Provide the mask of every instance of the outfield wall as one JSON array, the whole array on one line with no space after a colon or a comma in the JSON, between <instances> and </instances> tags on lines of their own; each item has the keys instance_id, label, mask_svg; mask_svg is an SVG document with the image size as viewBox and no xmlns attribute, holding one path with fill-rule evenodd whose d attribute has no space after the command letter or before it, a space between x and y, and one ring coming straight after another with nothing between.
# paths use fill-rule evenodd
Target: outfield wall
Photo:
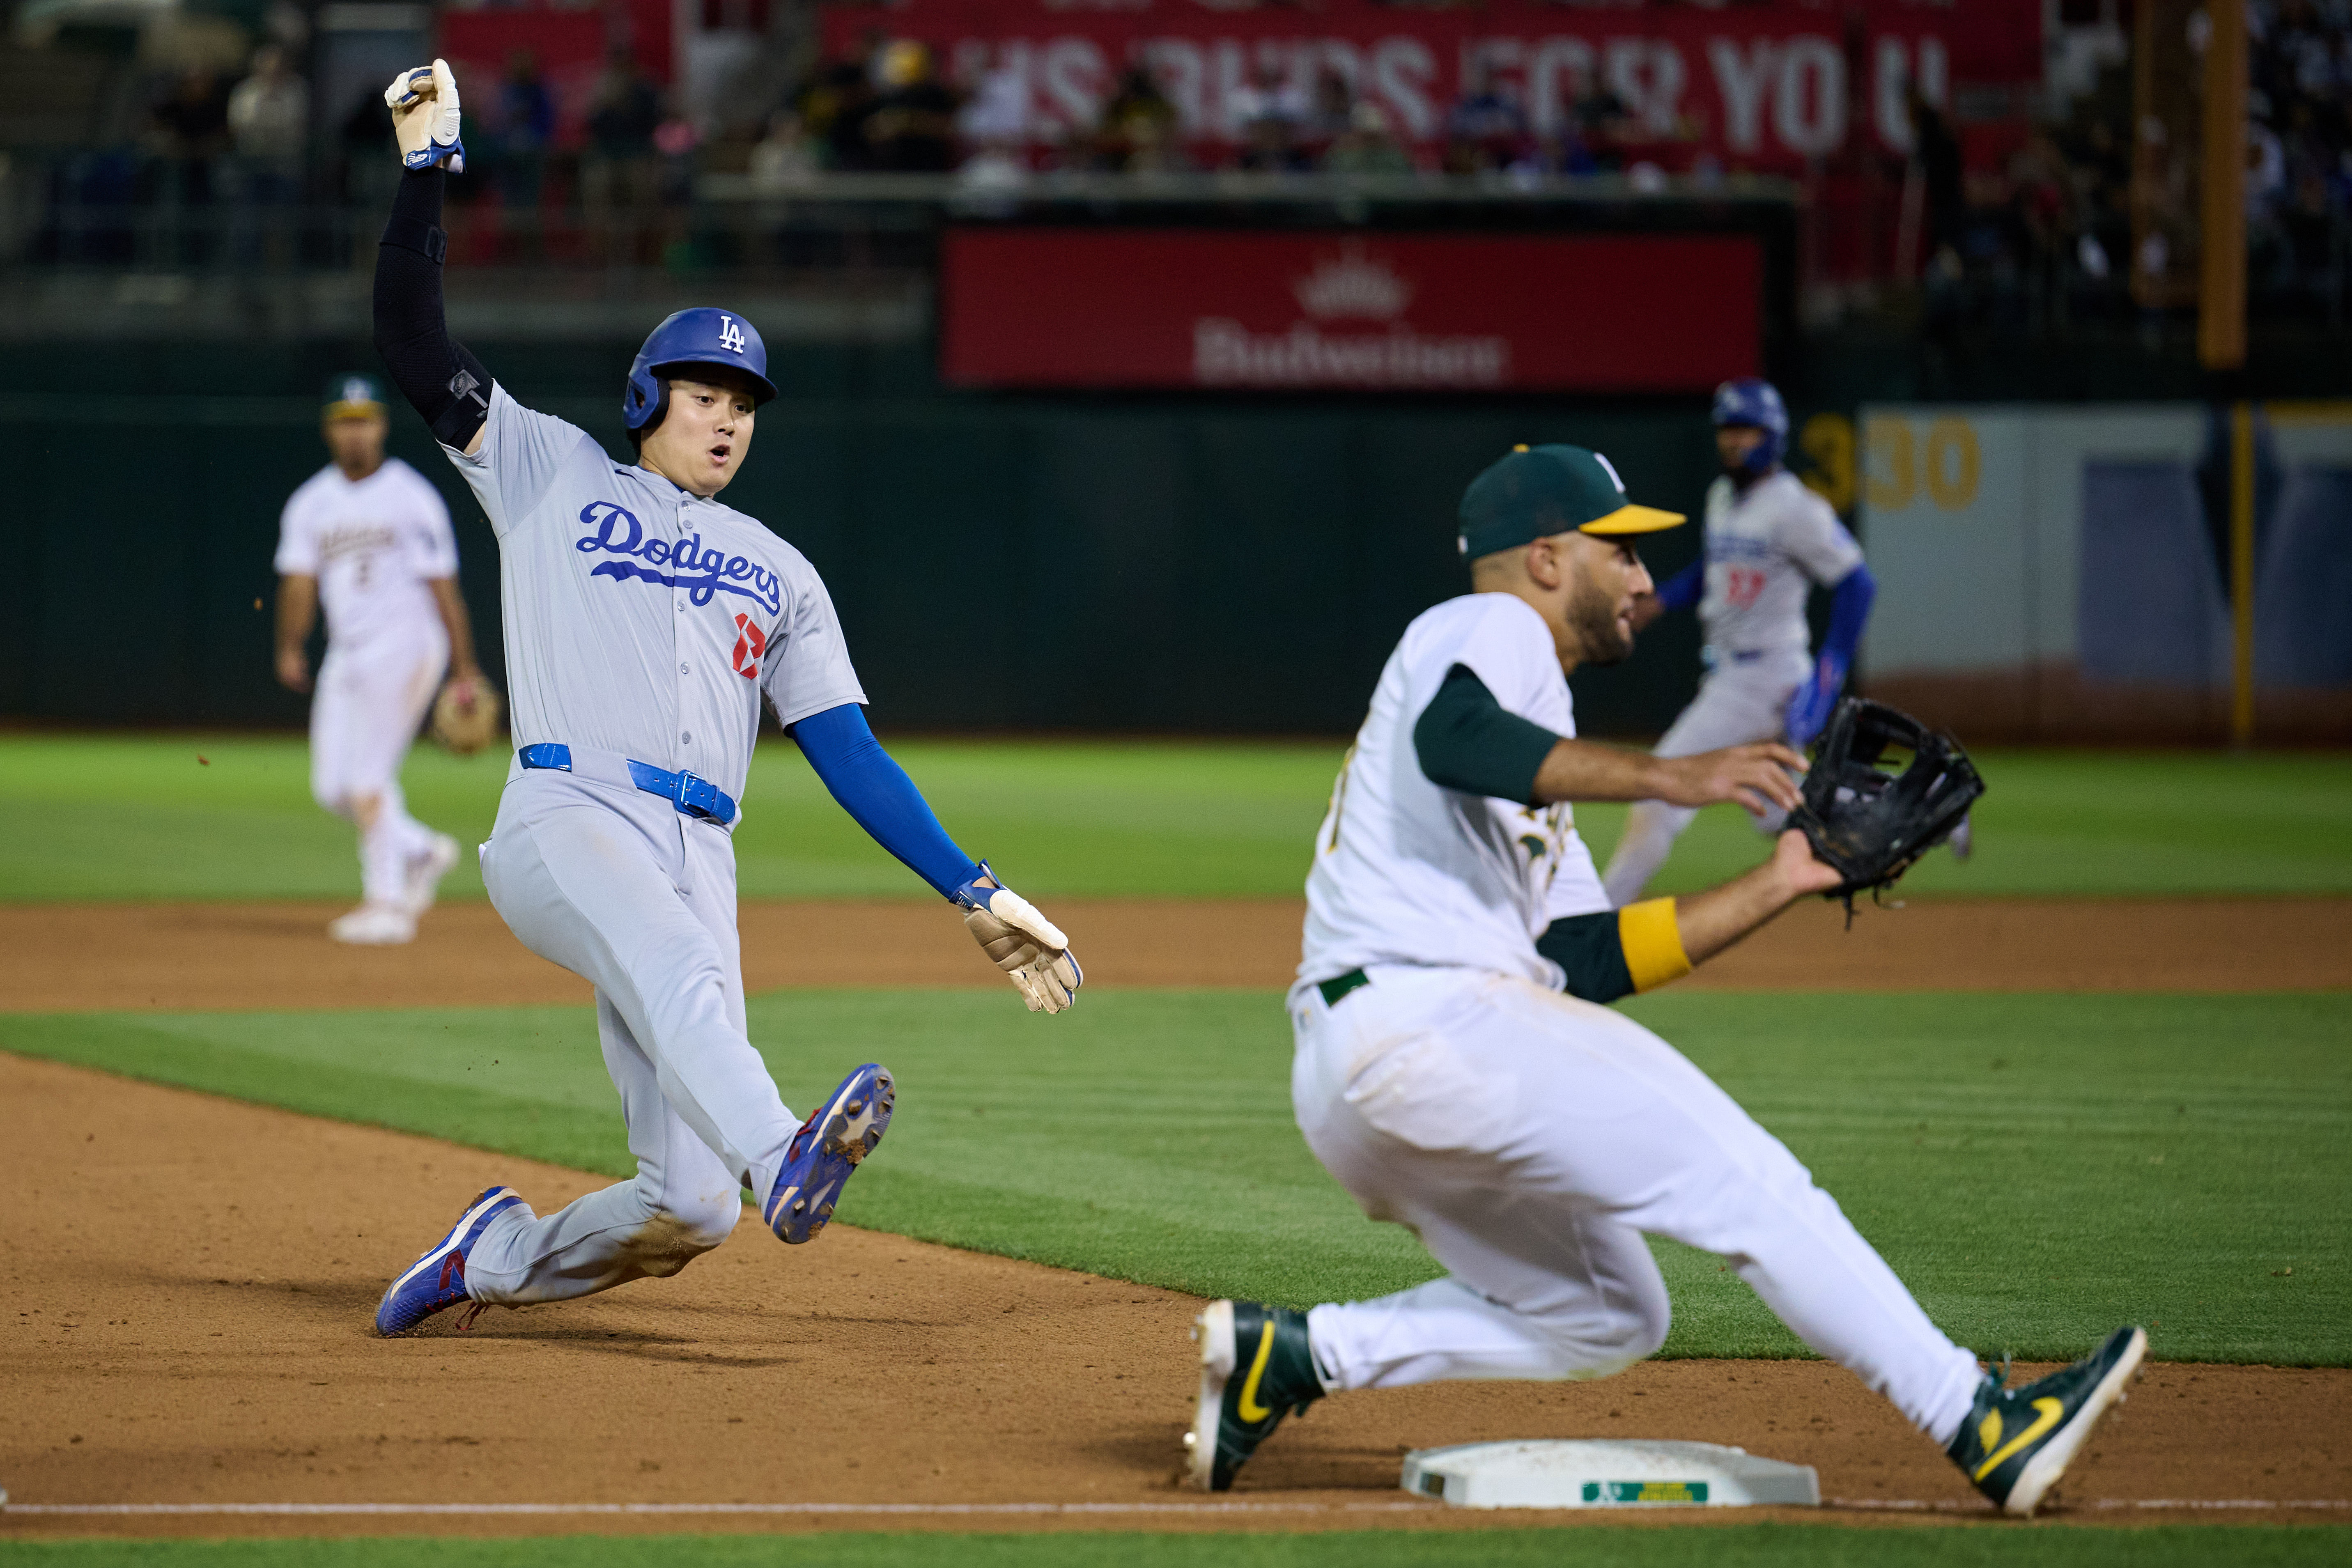
<instances>
[{"instance_id":1,"label":"outfield wall","mask_svg":"<svg viewBox=\"0 0 2352 1568\"><path fill-rule=\"evenodd\" d=\"M2120 405L1866 405L1863 412L1862 523L1881 590L1860 663L1869 690L1973 739L2212 741L2230 734L2234 664L2231 579L2231 448L2228 409L2182 404ZM2255 738L2279 742L2352 742L2352 405L2279 403L2252 410L2252 671Z\"/></svg>"},{"instance_id":2,"label":"outfield wall","mask_svg":"<svg viewBox=\"0 0 2352 1568\"><path fill-rule=\"evenodd\" d=\"M1703 402L1687 398L1597 407L1560 400L793 395L761 412L757 444L728 501L768 522L813 558L833 590L881 729L1342 733L1357 726L1381 664L1412 616L1465 586L1451 521L1465 480L1515 442L1573 437L1606 450L1640 497L1695 512L1715 466ZM309 399L143 396L109 403L100 426L61 401L0 399L0 435L16 458L16 495L0 523L0 716L125 724L299 725L306 703L271 680L270 560L284 496L325 461ZM1629 666L1577 677L1580 720L1596 733L1656 733L1696 687L1697 635L1689 616L1654 628ZM393 447L441 487L457 521L463 584L494 676L499 627L494 543L484 518L411 412L396 410ZM616 398L535 395L523 354L514 389L622 451ZM1643 546L1663 577L1696 552L1696 529L1657 535Z\"/></svg>"}]
</instances>

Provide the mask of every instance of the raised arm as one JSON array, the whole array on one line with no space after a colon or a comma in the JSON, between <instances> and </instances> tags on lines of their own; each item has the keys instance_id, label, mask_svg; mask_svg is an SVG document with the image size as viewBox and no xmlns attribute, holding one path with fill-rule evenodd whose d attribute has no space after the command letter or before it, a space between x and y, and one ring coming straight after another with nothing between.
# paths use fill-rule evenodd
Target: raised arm
<instances>
[{"instance_id":1,"label":"raised arm","mask_svg":"<svg viewBox=\"0 0 2352 1568\"><path fill-rule=\"evenodd\" d=\"M392 379L443 444L475 456L488 411L489 375L476 358L448 336L441 283L447 238L440 226L446 177L444 167L464 168L457 88L446 64L436 60L429 70L404 72L386 92L405 167L380 246L373 291L374 342Z\"/></svg>"}]
</instances>

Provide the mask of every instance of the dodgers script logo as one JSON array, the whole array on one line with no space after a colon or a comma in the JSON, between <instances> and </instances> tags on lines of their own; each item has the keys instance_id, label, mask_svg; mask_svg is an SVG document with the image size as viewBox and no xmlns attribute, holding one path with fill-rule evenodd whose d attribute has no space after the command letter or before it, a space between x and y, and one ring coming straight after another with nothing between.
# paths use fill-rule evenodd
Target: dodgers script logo
<instances>
[{"instance_id":1,"label":"dodgers script logo","mask_svg":"<svg viewBox=\"0 0 2352 1568\"><path fill-rule=\"evenodd\" d=\"M745 339L741 328L730 317L722 314L719 345L740 355L745 352Z\"/></svg>"},{"instance_id":2,"label":"dodgers script logo","mask_svg":"<svg viewBox=\"0 0 2352 1568\"><path fill-rule=\"evenodd\" d=\"M781 608L781 576L740 555L726 555L716 549L705 549L698 533L673 542L646 537L638 519L614 503L596 500L583 507L578 521L595 531L574 542L582 553L605 553L635 559L603 562L590 574L623 582L636 579L668 587L688 587L692 604L705 605L720 591L752 599L772 615Z\"/></svg>"}]
</instances>

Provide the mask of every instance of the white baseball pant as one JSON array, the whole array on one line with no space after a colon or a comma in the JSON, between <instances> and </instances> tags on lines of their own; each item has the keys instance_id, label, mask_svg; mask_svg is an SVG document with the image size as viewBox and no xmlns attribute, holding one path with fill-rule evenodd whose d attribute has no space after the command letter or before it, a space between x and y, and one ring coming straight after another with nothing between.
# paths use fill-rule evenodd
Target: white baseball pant
<instances>
[{"instance_id":1,"label":"white baseball pant","mask_svg":"<svg viewBox=\"0 0 2352 1568\"><path fill-rule=\"evenodd\" d=\"M1807 650L1792 647L1742 662L1727 658L1717 663L1655 748L1657 757L1682 757L1731 746L1784 738L1788 703L1812 671ZM1602 877L1605 893L1617 908L1635 901L1667 858L1675 840L1696 816L1696 809L1644 800L1631 806L1623 832ZM1775 810L1761 818L1751 818L1759 832L1778 833L1785 824L1785 813Z\"/></svg>"},{"instance_id":2,"label":"white baseball pant","mask_svg":"<svg viewBox=\"0 0 2352 1568\"><path fill-rule=\"evenodd\" d=\"M404 897L406 862L431 850L435 835L407 813L400 783L402 766L448 662L446 634L437 622L352 649L331 642L317 675L310 713L311 786L315 801L330 812L359 824L364 801L373 796L377 803L373 820L362 826L359 849L364 899L371 903L395 904Z\"/></svg>"},{"instance_id":3,"label":"white baseball pant","mask_svg":"<svg viewBox=\"0 0 2352 1568\"><path fill-rule=\"evenodd\" d=\"M724 1241L740 1215L742 1187L764 1199L798 1124L746 1032L732 843L722 827L682 816L665 799L551 771L529 771L507 784L493 837L481 849L485 881L494 906L526 947L593 983L603 1057L622 1100L636 1176L582 1198L544 1219L520 1206L499 1217L476 1246L467 1267L468 1290L476 1300L512 1306L572 1299L643 1277L669 1275Z\"/></svg>"},{"instance_id":4,"label":"white baseball pant","mask_svg":"<svg viewBox=\"0 0 2352 1568\"><path fill-rule=\"evenodd\" d=\"M1808 1345L1853 1371L1940 1445L1955 1434L1980 1378L1976 1359L1936 1329L1894 1274L1790 1152L1665 1041L1625 1016L1517 979L1481 971L1401 966L1370 969L1370 982L1328 1006L1311 984L1293 989L1295 1112L1310 1148L1370 1217L1410 1227L1449 1276L1379 1300L1314 1307L1307 1321L1315 1360L1332 1388L1392 1387L1445 1379L1583 1379L1607 1376L1656 1352L1668 1331L1669 1300L1643 1233L1661 1235L1720 1256Z\"/></svg>"}]
</instances>

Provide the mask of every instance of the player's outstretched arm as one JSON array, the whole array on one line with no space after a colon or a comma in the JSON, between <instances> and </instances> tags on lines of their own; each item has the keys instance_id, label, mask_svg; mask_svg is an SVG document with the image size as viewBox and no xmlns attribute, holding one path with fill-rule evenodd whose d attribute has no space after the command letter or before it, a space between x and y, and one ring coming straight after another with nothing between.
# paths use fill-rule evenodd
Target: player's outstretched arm
<instances>
[{"instance_id":1,"label":"player's outstretched arm","mask_svg":"<svg viewBox=\"0 0 2352 1568\"><path fill-rule=\"evenodd\" d=\"M280 574L276 614L276 672L280 684L298 693L310 690L311 679L307 660L306 645L315 619L319 588L315 574L289 573Z\"/></svg>"},{"instance_id":2,"label":"player's outstretched arm","mask_svg":"<svg viewBox=\"0 0 2352 1568\"><path fill-rule=\"evenodd\" d=\"M380 245L373 290L374 342L391 377L443 445L476 455L488 416L490 377L477 359L447 333L441 280L447 239L440 226L447 170L464 167L456 81L445 61L436 60L432 67L404 72L385 90L405 169Z\"/></svg>"},{"instance_id":3,"label":"player's outstretched arm","mask_svg":"<svg viewBox=\"0 0 2352 1568\"><path fill-rule=\"evenodd\" d=\"M1770 859L1740 877L1705 892L1674 900L1676 923L1687 959L1695 966L1727 948L1775 917L1801 897L1830 891L1841 885L1841 875L1814 857L1804 833L1791 829L1780 834Z\"/></svg>"},{"instance_id":4,"label":"player's outstretched arm","mask_svg":"<svg viewBox=\"0 0 2352 1568\"><path fill-rule=\"evenodd\" d=\"M1767 742L1674 759L1566 738L1503 708L1474 670L1457 663L1415 723L1412 741L1424 775L1443 787L1528 804L1656 799L1688 806L1734 801L1759 816L1771 806L1793 810L1802 796L1788 770L1803 770L1803 759L1786 746Z\"/></svg>"},{"instance_id":5,"label":"player's outstretched arm","mask_svg":"<svg viewBox=\"0 0 2352 1568\"><path fill-rule=\"evenodd\" d=\"M1058 1013L1071 1005L1084 977L1065 934L1024 899L1000 884L985 863L973 860L950 839L913 783L875 739L857 703L845 703L795 721L787 731L837 802L876 841L963 911L966 925L989 958L1013 981L1033 1012Z\"/></svg>"}]
</instances>

